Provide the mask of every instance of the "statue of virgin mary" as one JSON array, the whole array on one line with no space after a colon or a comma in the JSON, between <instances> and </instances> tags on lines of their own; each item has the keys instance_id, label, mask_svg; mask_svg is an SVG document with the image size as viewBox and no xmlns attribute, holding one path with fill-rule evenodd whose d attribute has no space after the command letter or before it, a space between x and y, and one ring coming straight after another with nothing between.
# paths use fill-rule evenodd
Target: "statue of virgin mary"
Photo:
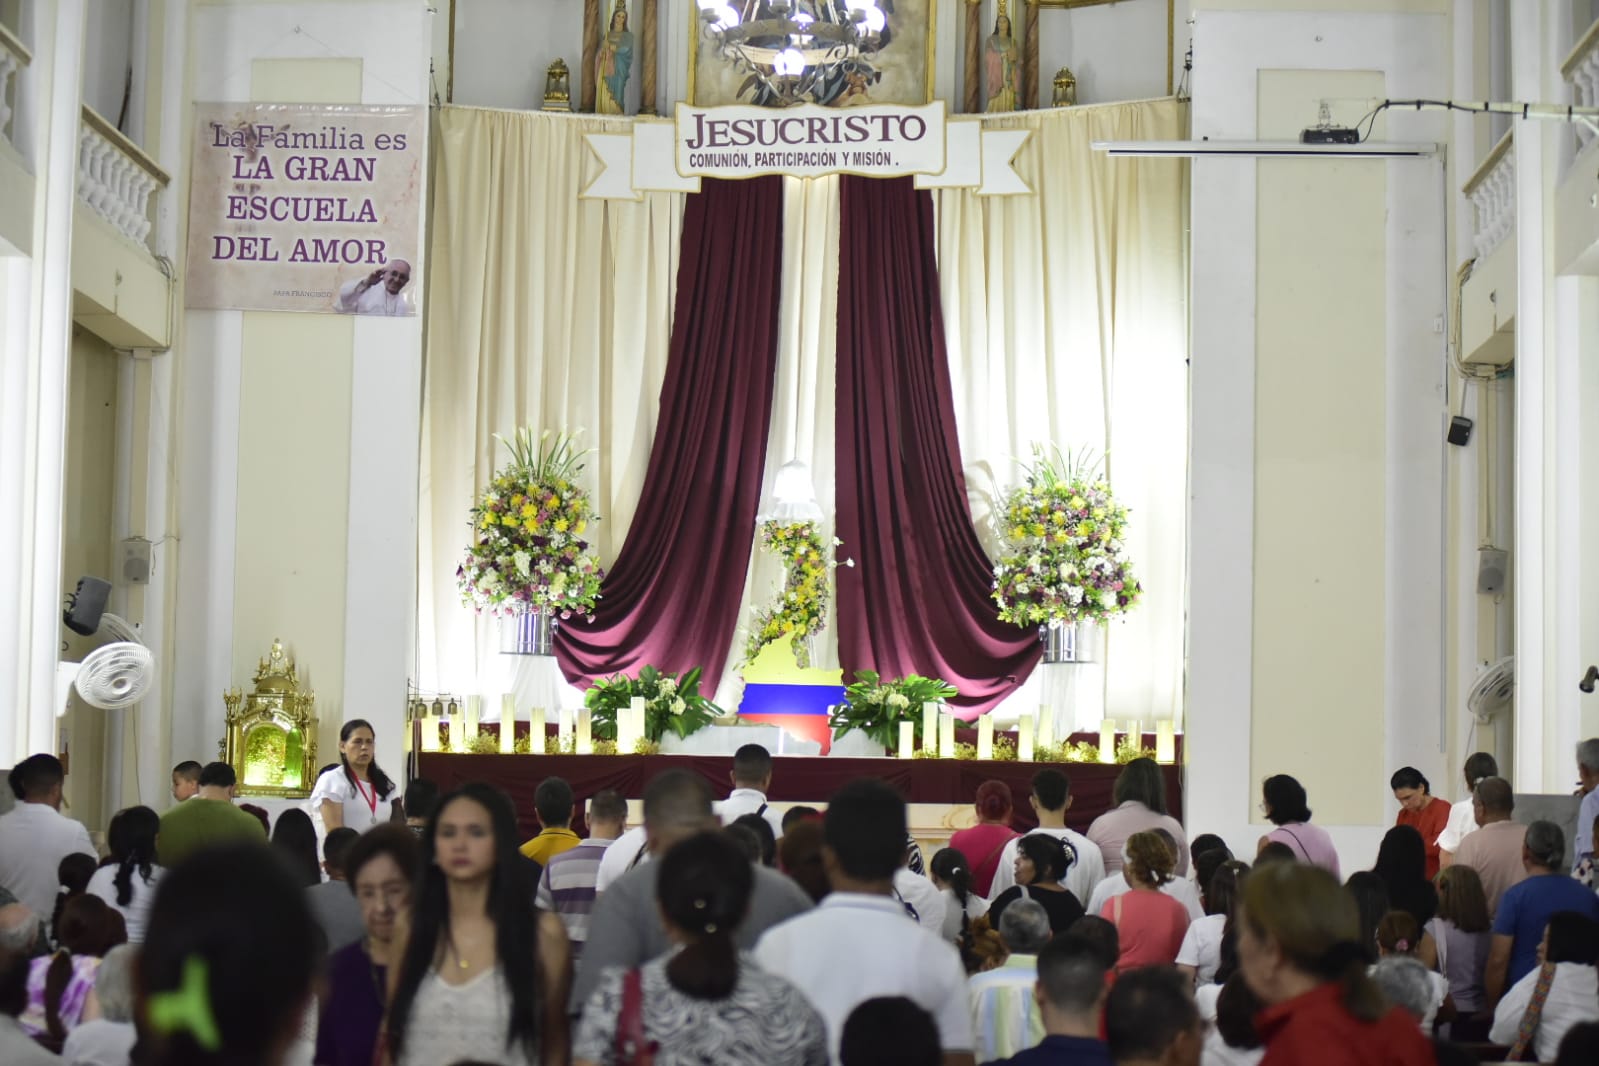
<instances>
[{"instance_id":1,"label":"statue of virgin mary","mask_svg":"<svg viewBox=\"0 0 1599 1066\"><path fill-rule=\"evenodd\" d=\"M634 48L634 36L628 28L628 16L624 0L616 0L609 28L602 36L596 60L596 96L595 111L599 114L625 114L626 85L630 75Z\"/></svg>"}]
</instances>

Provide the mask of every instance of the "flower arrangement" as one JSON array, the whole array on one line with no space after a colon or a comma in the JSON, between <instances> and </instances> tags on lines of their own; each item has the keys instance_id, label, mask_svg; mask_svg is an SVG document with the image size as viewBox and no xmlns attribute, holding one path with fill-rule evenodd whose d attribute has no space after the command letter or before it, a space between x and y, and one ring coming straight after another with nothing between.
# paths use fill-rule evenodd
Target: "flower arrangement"
<instances>
[{"instance_id":1,"label":"flower arrangement","mask_svg":"<svg viewBox=\"0 0 1599 1066\"><path fill-rule=\"evenodd\" d=\"M809 638L822 631L827 622L828 578L838 562L820 534L814 521L794 521L766 520L761 527L762 547L777 554L785 561L786 577L781 591L774 600L757 611L745 646L744 663L752 662L766 645L788 636L799 668L810 667ZM836 549L842 542L833 537L831 548Z\"/></svg>"},{"instance_id":2,"label":"flower arrangement","mask_svg":"<svg viewBox=\"0 0 1599 1066\"><path fill-rule=\"evenodd\" d=\"M875 671L859 669L855 675L857 680L845 688L845 702L835 707L828 722L839 738L856 728L889 749L898 744L898 725L902 721L922 722L921 704L941 701L958 694L958 690L947 682L914 674L895 681L883 681Z\"/></svg>"},{"instance_id":3,"label":"flower arrangement","mask_svg":"<svg viewBox=\"0 0 1599 1066\"><path fill-rule=\"evenodd\" d=\"M596 520L587 492L575 483L586 453L577 450L571 437L546 431L535 440L532 429L522 428L508 441L497 437L511 453L511 460L497 473L471 512L473 536L456 574L463 601L480 612L504 615L532 613L558 614L561 618L592 614L604 572L583 537L588 524Z\"/></svg>"},{"instance_id":4,"label":"flower arrangement","mask_svg":"<svg viewBox=\"0 0 1599 1066\"><path fill-rule=\"evenodd\" d=\"M1026 481L1006 498L1004 516L1007 552L995 566L992 597L999 606L999 618L1021 626L1084 621L1101 624L1135 606L1142 590L1124 553L1128 511L1116 502L1105 479L1097 473L1097 466L1078 459L1063 459L1057 450L1052 460L1036 445L1033 463L1027 469Z\"/></svg>"},{"instance_id":5,"label":"flower arrangement","mask_svg":"<svg viewBox=\"0 0 1599 1066\"><path fill-rule=\"evenodd\" d=\"M1016 743L1006 736L994 735L991 761L1017 761L1018 755ZM956 760L972 761L978 759L978 749L976 745L958 741L955 746L955 756Z\"/></svg>"},{"instance_id":6,"label":"flower arrangement","mask_svg":"<svg viewBox=\"0 0 1599 1066\"><path fill-rule=\"evenodd\" d=\"M645 739L658 745L662 737L669 732L685 738L704 728L723 713L721 708L699 693L698 687L702 672L697 666L679 676L647 665L640 670L636 680L620 674L595 683L585 695L585 705L592 710L592 737L615 742L617 711L628 707L633 697L642 697L645 701Z\"/></svg>"}]
</instances>

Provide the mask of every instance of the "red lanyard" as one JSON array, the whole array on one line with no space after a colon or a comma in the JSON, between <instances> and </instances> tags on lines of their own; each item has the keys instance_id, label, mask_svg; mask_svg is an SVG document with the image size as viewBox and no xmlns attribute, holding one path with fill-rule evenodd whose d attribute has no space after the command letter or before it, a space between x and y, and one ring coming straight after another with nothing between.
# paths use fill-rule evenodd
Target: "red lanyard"
<instances>
[{"instance_id":1,"label":"red lanyard","mask_svg":"<svg viewBox=\"0 0 1599 1066\"><path fill-rule=\"evenodd\" d=\"M377 800L375 786L371 787L370 794L359 778L355 778L355 782L362 799L366 801L375 819L375 812Z\"/></svg>"}]
</instances>

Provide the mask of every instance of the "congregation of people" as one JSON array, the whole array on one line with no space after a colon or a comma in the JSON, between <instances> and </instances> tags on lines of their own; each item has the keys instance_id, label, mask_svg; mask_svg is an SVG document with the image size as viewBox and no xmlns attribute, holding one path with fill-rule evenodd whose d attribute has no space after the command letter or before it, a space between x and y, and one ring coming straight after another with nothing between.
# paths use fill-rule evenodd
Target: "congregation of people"
<instances>
[{"instance_id":1,"label":"congregation of people","mask_svg":"<svg viewBox=\"0 0 1599 1066\"><path fill-rule=\"evenodd\" d=\"M737 751L725 801L700 774L672 768L645 785L640 825L615 790L581 797L560 777L538 781L532 797L540 831L524 840L512 800L493 786L469 783L447 794L420 778L401 786L376 765L371 724L352 720L305 806L276 815L236 802L234 769L224 763L177 765L169 810L132 806L110 820L102 856L83 825L62 813L63 764L35 754L9 772L16 807L0 817L0 1064L385 1066L758 1064L762 1066L1349 1066L1516 1061L1599 1064L1599 912L1594 851L1599 832L1599 738L1576 751L1583 796L1573 840L1551 821L1517 821L1514 791L1487 753L1465 760L1465 798L1451 805L1411 766L1389 779L1400 812L1366 868L1343 876L1338 850L1293 776L1267 777L1259 800L1270 830L1243 856L1213 833L1192 836L1169 810L1160 767L1140 758L1120 769L1112 806L1081 832L1066 825L1073 794L1065 769L1040 769L1024 798L997 780L976 789L972 823L924 861L900 793L876 778L845 784L821 807L772 808L773 758L758 744Z\"/></svg>"}]
</instances>

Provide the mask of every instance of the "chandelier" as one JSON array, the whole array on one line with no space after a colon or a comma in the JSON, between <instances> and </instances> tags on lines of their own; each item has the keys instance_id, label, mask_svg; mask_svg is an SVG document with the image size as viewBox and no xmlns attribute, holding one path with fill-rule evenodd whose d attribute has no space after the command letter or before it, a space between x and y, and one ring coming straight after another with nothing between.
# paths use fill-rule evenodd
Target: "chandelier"
<instances>
[{"instance_id":1,"label":"chandelier","mask_svg":"<svg viewBox=\"0 0 1599 1066\"><path fill-rule=\"evenodd\" d=\"M767 106L790 106L805 103L828 104L864 91L879 76L870 61L882 44L887 19L875 0L697 0L706 38L714 46L717 55L748 75L736 94L741 100L752 89L755 103Z\"/></svg>"}]
</instances>

